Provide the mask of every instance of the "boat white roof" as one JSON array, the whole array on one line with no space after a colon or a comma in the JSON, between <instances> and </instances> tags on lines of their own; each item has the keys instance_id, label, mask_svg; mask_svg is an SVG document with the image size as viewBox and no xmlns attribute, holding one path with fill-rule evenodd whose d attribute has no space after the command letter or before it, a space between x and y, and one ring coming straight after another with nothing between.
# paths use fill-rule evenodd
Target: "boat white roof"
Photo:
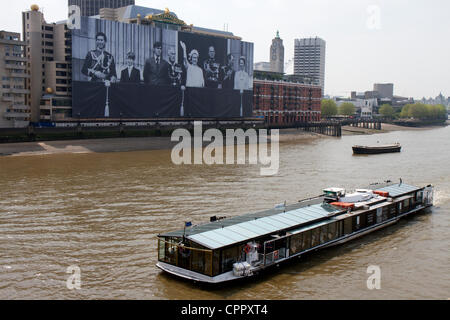
<instances>
[{"instance_id":1,"label":"boat white roof","mask_svg":"<svg viewBox=\"0 0 450 320\"><path fill-rule=\"evenodd\" d=\"M188 239L196 243L209 249L214 250L252 241L253 239L271 235L280 231L293 232L319 226L323 223L335 216L346 211L341 208L324 203L323 198L320 198L302 203L286 206L285 210L277 208L261 212L248 214L192 227L160 235L160 237L173 238L180 238L184 236ZM390 196L395 198L424 189L406 184L397 184L380 188L375 190L389 192ZM386 198L382 197L377 197L365 203L370 205Z\"/></svg>"},{"instance_id":2,"label":"boat white roof","mask_svg":"<svg viewBox=\"0 0 450 320\"><path fill-rule=\"evenodd\" d=\"M422 190L424 188L421 188L401 183L402 184L398 184L385 187L377 190L378 191L388 192L390 197L398 197L411 192Z\"/></svg>"},{"instance_id":3,"label":"boat white roof","mask_svg":"<svg viewBox=\"0 0 450 320\"><path fill-rule=\"evenodd\" d=\"M284 213L280 213L275 215L252 220L226 227L192 235L187 238L207 248L214 250L245 242L281 231L300 227L332 216L341 212L343 210L327 204L319 204L301 208Z\"/></svg>"}]
</instances>

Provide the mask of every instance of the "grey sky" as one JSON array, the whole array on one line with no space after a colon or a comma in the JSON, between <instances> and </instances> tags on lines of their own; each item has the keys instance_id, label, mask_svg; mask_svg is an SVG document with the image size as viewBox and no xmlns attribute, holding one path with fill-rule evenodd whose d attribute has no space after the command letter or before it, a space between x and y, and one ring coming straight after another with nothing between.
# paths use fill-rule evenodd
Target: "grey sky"
<instances>
[{"instance_id":1,"label":"grey sky","mask_svg":"<svg viewBox=\"0 0 450 320\"><path fill-rule=\"evenodd\" d=\"M283 40L286 50L286 61L293 58L295 38L318 36L327 41L326 94L348 96L352 90L361 91L371 90L375 82L394 82L396 95L418 98L436 96L441 92L446 96L450 96L450 46L449 42L450 22L448 15L450 11L450 1L446 0L291 0L230 0L226 1L206 0L136 0L136 4L151 7L163 9L167 7L188 24L223 30L228 23L228 30L255 44L255 62L269 61L269 47L278 29ZM28 9L33 1L16 0L7 4L0 14L0 29L21 32L21 12ZM63 20L66 16L67 0L35 0L44 11L47 22ZM375 17L378 9L380 13L380 21Z\"/></svg>"}]
</instances>

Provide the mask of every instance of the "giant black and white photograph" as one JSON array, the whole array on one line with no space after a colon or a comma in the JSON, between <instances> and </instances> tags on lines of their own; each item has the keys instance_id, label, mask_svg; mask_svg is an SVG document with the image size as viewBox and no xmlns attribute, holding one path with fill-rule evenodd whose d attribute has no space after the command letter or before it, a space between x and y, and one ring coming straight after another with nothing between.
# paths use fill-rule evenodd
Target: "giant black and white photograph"
<instances>
[{"instance_id":1,"label":"giant black and white photograph","mask_svg":"<svg viewBox=\"0 0 450 320\"><path fill-rule=\"evenodd\" d=\"M176 118L197 116L214 118L223 117L236 118L249 116L253 85L253 44L238 40L161 28L149 25L127 24L118 22L82 17L81 28L72 31L73 112L83 118L148 118L155 117Z\"/></svg>"}]
</instances>

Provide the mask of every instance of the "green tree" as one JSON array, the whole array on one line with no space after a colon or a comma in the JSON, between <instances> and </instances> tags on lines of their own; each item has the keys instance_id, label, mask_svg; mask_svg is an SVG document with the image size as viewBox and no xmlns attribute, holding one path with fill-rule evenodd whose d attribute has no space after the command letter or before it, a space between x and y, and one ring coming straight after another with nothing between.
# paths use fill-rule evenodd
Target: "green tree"
<instances>
[{"instance_id":1,"label":"green tree","mask_svg":"<svg viewBox=\"0 0 450 320\"><path fill-rule=\"evenodd\" d=\"M412 104L408 104L403 107L401 112L400 115L401 118L408 118L409 116L409 109L411 108Z\"/></svg>"},{"instance_id":2,"label":"green tree","mask_svg":"<svg viewBox=\"0 0 450 320\"><path fill-rule=\"evenodd\" d=\"M393 118L395 115L395 111L393 107L391 105L387 104L384 104L380 107L379 112L380 114L387 118Z\"/></svg>"},{"instance_id":3,"label":"green tree","mask_svg":"<svg viewBox=\"0 0 450 320\"><path fill-rule=\"evenodd\" d=\"M399 117L404 118L413 118L419 120L443 120L447 119L447 114L446 108L442 105L427 105L420 103L410 104L404 106Z\"/></svg>"},{"instance_id":4,"label":"green tree","mask_svg":"<svg viewBox=\"0 0 450 320\"><path fill-rule=\"evenodd\" d=\"M356 110L355 105L349 102L344 102L346 103L341 104L339 108L339 114L342 115L347 116L351 116L355 114Z\"/></svg>"},{"instance_id":5,"label":"green tree","mask_svg":"<svg viewBox=\"0 0 450 320\"><path fill-rule=\"evenodd\" d=\"M337 115L338 111L338 109L336 104L333 100L327 99L323 99L321 105L322 117L329 117Z\"/></svg>"},{"instance_id":6,"label":"green tree","mask_svg":"<svg viewBox=\"0 0 450 320\"><path fill-rule=\"evenodd\" d=\"M436 106L435 106L437 110L437 118L440 119L447 120L448 116L448 112L447 109L444 105L440 104Z\"/></svg>"},{"instance_id":7,"label":"green tree","mask_svg":"<svg viewBox=\"0 0 450 320\"><path fill-rule=\"evenodd\" d=\"M408 116L411 118L418 119L422 119L422 120L430 118L430 114L432 110L432 108L428 107L424 104L420 103L415 103L417 104L413 104L409 109Z\"/></svg>"}]
</instances>

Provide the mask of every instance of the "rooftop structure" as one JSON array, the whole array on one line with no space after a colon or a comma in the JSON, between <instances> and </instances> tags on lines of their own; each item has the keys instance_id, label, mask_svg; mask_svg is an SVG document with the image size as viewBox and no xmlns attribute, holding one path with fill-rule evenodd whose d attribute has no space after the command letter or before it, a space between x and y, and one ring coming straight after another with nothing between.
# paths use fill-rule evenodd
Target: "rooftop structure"
<instances>
[{"instance_id":1,"label":"rooftop structure","mask_svg":"<svg viewBox=\"0 0 450 320\"><path fill-rule=\"evenodd\" d=\"M101 8L117 8L124 7L130 5L134 5L136 0L68 0L68 6L76 5L80 7L82 16L94 16L99 14Z\"/></svg>"}]
</instances>

